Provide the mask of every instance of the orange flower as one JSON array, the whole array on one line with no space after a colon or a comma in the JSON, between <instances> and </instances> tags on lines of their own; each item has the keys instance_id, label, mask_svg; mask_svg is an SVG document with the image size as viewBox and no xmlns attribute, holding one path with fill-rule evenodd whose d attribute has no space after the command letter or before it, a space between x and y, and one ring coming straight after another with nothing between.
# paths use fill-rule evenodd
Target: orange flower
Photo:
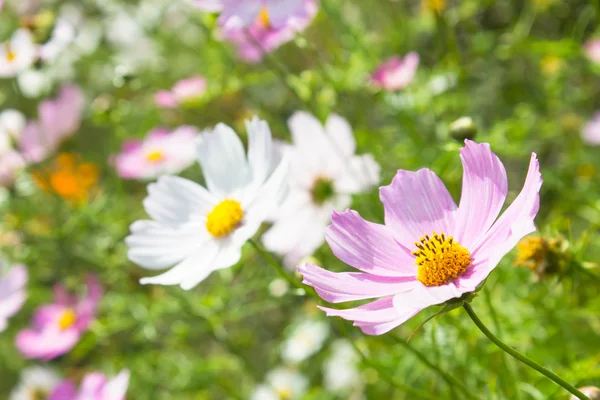
<instances>
[{"instance_id":1,"label":"orange flower","mask_svg":"<svg viewBox=\"0 0 600 400\"><path fill-rule=\"evenodd\" d=\"M95 164L91 163L82 162L77 155L69 153L60 153L54 160L50 167L40 170L34 171L33 176L34 182L43 190L47 192L56 194L65 200L72 203L81 204L86 202L90 196L97 192L97 184L99 177L99 169Z\"/></svg>"}]
</instances>

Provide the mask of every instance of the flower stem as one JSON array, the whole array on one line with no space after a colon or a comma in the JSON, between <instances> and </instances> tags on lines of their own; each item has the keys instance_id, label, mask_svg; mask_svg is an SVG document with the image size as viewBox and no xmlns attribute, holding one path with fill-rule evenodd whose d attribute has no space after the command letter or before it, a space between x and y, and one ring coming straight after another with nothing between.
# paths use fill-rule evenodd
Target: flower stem
<instances>
[{"instance_id":1,"label":"flower stem","mask_svg":"<svg viewBox=\"0 0 600 400\"><path fill-rule=\"evenodd\" d=\"M308 291L306 287L302 283L296 279L282 267L278 261L269 253L262 248L258 243L251 239L250 238L249 242L260 255L271 265L277 270L278 274L290 284L294 287L301 289L306 292L312 295L315 292Z\"/></svg>"},{"instance_id":2,"label":"flower stem","mask_svg":"<svg viewBox=\"0 0 600 400\"><path fill-rule=\"evenodd\" d=\"M504 351L523 363L529 366L547 377L577 397L582 400L591 400L587 396L554 373L533 361L512 348L496 337L483 323L476 314L470 305L471 304L464 302L463 307L476 325L491 341Z\"/></svg>"}]
</instances>

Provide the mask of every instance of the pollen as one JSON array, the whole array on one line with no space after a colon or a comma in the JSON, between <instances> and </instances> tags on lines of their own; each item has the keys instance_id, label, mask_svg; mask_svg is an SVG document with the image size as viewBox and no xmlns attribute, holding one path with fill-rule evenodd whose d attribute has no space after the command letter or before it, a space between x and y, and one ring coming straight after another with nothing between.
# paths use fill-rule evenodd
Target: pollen
<instances>
[{"instance_id":1,"label":"pollen","mask_svg":"<svg viewBox=\"0 0 600 400\"><path fill-rule=\"evenodd\" d=\"M156 150L155 151L149 152L146 156L146 160L149 162L153 163L157 163L163 161L165 158L164 153L160 151Z\"/></svg>"},{"instance_id":2,"label":"pollen","mask_svg":"<svg viewBox=\"0 0 600 400\"><path fill-rule=\"evenodd\" d=\"M288 387L282 387L274 389L281 400L288 400L292 398L292 393L293 395L292 389Z\"/></svg>"},{"instance_id":3,"label":"pollen","mask_svg":"<svg viewBox=\"0 0 600 400\"><path fill-rule=\"evenodd\" d=\"M457 278L466 271L467 267L473 263L470 257L470 252L456 241L451 236L447 236L443 233L439 234L433 231L432 236L425 234L420 240L420 242L415 242L416 249L411 253L416 256L415 262L418 267L417 279L426 286L441 286Z\"/></svg>"},{"instance_id":4,"label":"pollen","mask_svg":"<svg viewBox=\"0 0 600 400\"><path fill-rule=\"evenodd\" d=\"M270 25L270 20L268 11L266 7L262 7L259 14L258 18L261 23L262 23L264 27L269 27Z\"/></svg>"},{"instance_id":5,"label":"pollen","mask_svg":"<svg viewBox=\"0 0 600 400\"><path fill-rule=\"evenodd\" d=\"M16 53L12 52L14 51L9 50L6 54L6 60L9 62L14 62L16 58Z\"/></svg>"},{"instance_id":6,"label":"pollen","mask_svg":"<svg viewBox=\"0 0 600 400\"><path fill-rule=\"evenodd\" d=\"M235 228L239 226L244 215L241 205L238 201L227 199L215 206L211 212L207 215L206 227L209 233L213 236L219 238L230 234Z\"/></svg>"},{"instance_id":7,"label":"pollen","mask_svg":"<svg viewBox=\"0 0 600 400\"><path fill-rule=\"evenodd\" d=\"M61 330L65 330L69 328L74 324L76 320L76 316L75 312L71 309L65 309L67 310L63 311L58 321L58 324Z\"/></svg>"}]
</instances>

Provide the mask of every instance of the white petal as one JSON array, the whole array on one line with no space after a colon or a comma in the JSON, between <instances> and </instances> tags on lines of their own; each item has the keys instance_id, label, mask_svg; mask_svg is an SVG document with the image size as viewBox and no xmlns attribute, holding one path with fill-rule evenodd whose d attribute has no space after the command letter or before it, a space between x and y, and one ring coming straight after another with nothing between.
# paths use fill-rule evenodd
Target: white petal
<instances>
[{"instance_id":1,"label":"white petal","mask_svg":"<svg viewBox=\"0 0 600 400\"><path fill-rule=\"evenodd\" d=\"M190 290L206 278L211 272L216 270L230 267L236 264L241 259L241 245L234 240L229 239L218 243L218 252L215 257L211 260L209 265L196 269L183 280L180 285L183 290Z\"/></svg>"},{"instance_id":2,"label":"white petal","mask_svg":"<svg viewBox=\"0 0 600 400\"><path fill-rule=\"evenodd\" d=\"M380 180L380 167L371 154L359 156L355 156L347 160L344 172L337 176L334 183L337 192L351 194L361 193L378 184Z\"/></svg>"},{"instance_id":3,"label":"white petal","mask_svg":"<svg viewBox=\"0 0 600 400\"><path fill-rule=\"evenodd\" d=\"M356 150L356 142L350 124L345 119L338 115L332 114L327 120L325 128L335 147L343 156L352 156Z\"/></svg>"},{"instance_id":4,"label":"white petal","mask_svg":"<svg viewBox=\"0 0 600 400\"><path fill-rule=\"evenodd\" d=\"M199 161L202 167L205 179L208 187L210 191L226 195L231 193L237 189L241 188L250 182L251 175L244 151L243 145L241 141L234 131L227 125L219 123L212 132L207 132L197 140L197 149Z\"/></svg>"},{"instance_id":5,"label":"white petal","mask_svg":"<svg viewBox=\"0 0 600 400\"><path fill-rule=\"evenodd\" d=\"M273 153L272 138L270 129L266 122L254 117L251 121L247 121L246 124L249 140L248 153L248 161L252 172L253 184L258 185L262 184L266 179L271 170L271 158Z\"/></svg>"}]
</instances>

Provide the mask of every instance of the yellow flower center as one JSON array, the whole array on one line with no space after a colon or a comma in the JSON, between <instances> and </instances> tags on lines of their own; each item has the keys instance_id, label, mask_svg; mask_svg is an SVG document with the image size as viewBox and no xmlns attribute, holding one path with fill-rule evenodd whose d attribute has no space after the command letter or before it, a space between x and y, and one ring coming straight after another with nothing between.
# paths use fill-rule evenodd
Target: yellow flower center
<instances>
[{"instance_id":1,"label":"yellow flower center","mask_svg":"<svg viewBox=\"0 0 600 400\"><path fill-rule=\"evenodd\" d=\"M270 20L268 10L266 7L262 7L259 14L258 18L261 23L266 27L270 26Z\"/></svg>"},{"instance_id":2,"label":"yellow flower center","mask_svg":"<svg viewBox=\"0 0 600 400\"><path fill-rule=\"evenodd\" d=\"M456 278L466 271L467 267L472 264L469 251L453 239L453 236L446 236L443 232L439 235L434 231L431 237L427 233L414 245L418 248L411 253L416 256L415 262L418 267L417 279L426 286L441 286Z\"/></svg>"},{"instance_id":3,"label":"yellow flower center","mask_svg":"<svg viewBox=\"0 0 600 400\"><path fill-rule=\"evenodd\" d=\"M12 62L15 61L16 57L16 53L10 50L8 50L6 54L6 59L8 62Z\"/></svg>"},{"instance_id":4,"label":"yellow flower center","mask_svg":"<svg viewBox=\"0 0 600 400\"><path fill-rule=\"evenodd\" d=\"M65 330L72 326L74 324L76 320L76 316L75 312L71 309L66 309L62 314L60 318L59 319L58 323L61 330Z\"/></svg>"},{"instance_id":5,"label":"yellow flower center","mask_svg":"<svg viewBox=\"0 0 600 400\"><path fill-rule=\"evenodd\" d=\"M240 223L244 215L241 205L237 201L228 199L223 201L214 207L207 217L206 228L211 235L218 238L219 237L225 236L232 232Z\"/></svg>"},{"instance_id":6,"label":"yellow flower center","mask_svg":"<svg viewBox=\"0 0 600 400\"><path fill-rule=\"evenodd\" d=\"M30 398L32 400L44 400L48 397L48 392L45 390L38 388L34 388L36 389L31 389L29 390Z\"/></svg>"},{"instance_id":7,"label":"yellow flower center","mask_svg":"<svg viewBox=\"0 0 600 400\"><path fill-rule=\"evenodd\" d=\"M292 392L291 388L287 387L281 387L274 389L281 400L288 400L292 398Z\"/></svg>"},{"instance_id":8,"label":"yellow flower center","mask_svg":"<svg viewBox=\"0 0 600 400\"><path fill-rule=\"evenodd\" d=\"M165 158L164 154L160 151L156 150L147 154L146 157L147 161L151 162L152 163L157 163L163 161Z\"/></svg>"}]
</instances>

